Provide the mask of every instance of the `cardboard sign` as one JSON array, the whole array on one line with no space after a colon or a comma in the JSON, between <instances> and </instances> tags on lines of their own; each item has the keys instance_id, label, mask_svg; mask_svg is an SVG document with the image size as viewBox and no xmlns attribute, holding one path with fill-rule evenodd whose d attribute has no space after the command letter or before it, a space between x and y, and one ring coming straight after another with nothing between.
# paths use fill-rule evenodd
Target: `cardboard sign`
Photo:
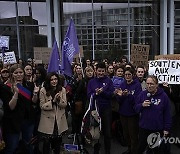
<instances>
[{"instance_id":1,"label":"cardboard sign","mask_svg":"<svg viewBox=\"0 0 180 154\"><path fill-rule=\"evenodd\" d=\"M150 46L148 45L135 44L131 44L131 55L130 59L131 57L131 62L132 62L134 66L140 66L138 65L146 66L147 68L148 64L148 59Z\"/></svg>"},{"instance_id":2,"label":"cardboard sign","mask_svg":"<svg viewBox=\"0 0 180 154\"><path fill-rule=\"evenodd\" d=\"M180 60L180 54L171 54L169 55L157 55L155 56L155 60L161 60L159 59L164 60Z\"/></svg>"},{"instance_id":3,"label":"cardboard sign","mask_svg":"<svg viewBox=\"0 0 180 154\"><path fill-rule=\"evenodd\" d=\"M154 75L157 76L159 83L162 83L167 82L169 84L180 84L180 60L156 60L152 61L149 61L149 73L150 75Z\"/></svg>"},{"instance_id":4,"label":"cardboard sign","mask_svg":"<svg viewBox=\"0 0 180 154\"><path fill-rule=\"evenodd\" d=\"M81 58L85 56L84 55L83 46L79 46L80 50L80 56ZM74 58L79 58L79 53L75 55Z\"/></svg>"},{"instance_id":5,"label":"cardboard sign","mask_svg":"<svg viewBox=\"0 0 180 154\"><path fill-rule=\"evenodd\" d=\"M2 57L2 53L0 53L0 62L1 60L2 62L4 57L4 64L13 64L17 63L14 51L12 52L5 52L4 55L3 59Z\"/></svg>"},{"instance_id":6,"label":"cardboard sign","mask_svg":"<svg viewBox=\"0 0 180 154\"><path fill-rule=\"evenodd\" d=\"M52 48L42 47L34 47L34 59L40 61L38 62L42 61L43 64L48 64L49 62L49 58L52 51Z\"/></svg>"}]
</instances>

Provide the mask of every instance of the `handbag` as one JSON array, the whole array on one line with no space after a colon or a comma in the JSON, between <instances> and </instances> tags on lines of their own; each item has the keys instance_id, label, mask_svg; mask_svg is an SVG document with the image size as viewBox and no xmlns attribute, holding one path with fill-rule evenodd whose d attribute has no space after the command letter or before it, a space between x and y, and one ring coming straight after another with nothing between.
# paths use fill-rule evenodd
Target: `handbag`
<instances>
[{"instance_id":1,"label":"handbag","mask_svg":"<svg viewBox=\"0 0 180 154\"><path fill-rule=\"evenodd\" d=\"M93 110L92 108L93 96L91 96L89 106L83 118L81 129L81 132L84 136L88 143L91 143L93 139L94 140L98 140L100 138L101 126L101 119L98 112L96 102L95 100L95 106L94 104L95 108Z\"/></svg>"},{"instance_id":2,"label":"handbag","mask_svg":"<svg viewBox=\"0 0 180 154\"><path fill-rule=\"evenodd\" d=\"M5 143L2 136L2 129L0 127L0 151L2 151L5 147Z\"/></svg>"}]
</instances>

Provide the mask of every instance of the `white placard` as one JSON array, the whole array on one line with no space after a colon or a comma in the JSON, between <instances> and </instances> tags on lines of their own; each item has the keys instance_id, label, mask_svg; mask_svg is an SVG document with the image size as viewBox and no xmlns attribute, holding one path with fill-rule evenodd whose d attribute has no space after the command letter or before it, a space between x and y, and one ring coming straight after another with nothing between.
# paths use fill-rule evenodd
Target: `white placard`
<instances>
[{"instance_id":1,"label":"white placard","mask_svg":"<svg viewBox=\"0 0 180 154\"><path fill-rule=\"evenodd\" d=\"M156 60L154 61L149 61L149 73L150 75L154 75L157 76L159 83L167 82L169 84L180 84L180 60Z\"/></svg>"},{"instance_id":2,"label":"white placard","mask_svg":"<svg viewBox=\"0 0 180 154\"><path fill-rule=\"evenodd\" d=\"M17 63L16 60L15 53L13 52L5 52L4 55L4 64L12 64ZM2 53L0 53L0 61L2 61Z\"/></svg>"},{"instance_id":3,"label":"white placard","mask_svg":"<svg viewBox=\"0 0 180 154\"><path fill-rule=\"evenodd\" d=\"M0 36L0 48L1 50L3 46L4 48L5 46L6 50L9 50L9 36Z\"/></svg>"}]
</instances>

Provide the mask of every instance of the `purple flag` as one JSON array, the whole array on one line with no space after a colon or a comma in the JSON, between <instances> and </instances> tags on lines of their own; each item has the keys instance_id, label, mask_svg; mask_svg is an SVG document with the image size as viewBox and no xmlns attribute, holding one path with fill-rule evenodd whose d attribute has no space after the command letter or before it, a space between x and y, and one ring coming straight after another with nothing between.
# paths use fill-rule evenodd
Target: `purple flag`
<instances>
[{"instance_id":1,"label":"purple flag","mask_svg":"<svg viewBox=\"0 0 180 154\"><path fill-rule=\"evenodd\" d=\"M60 59L59 52L56 40L55 39L53 46L53 47L50 58L47 72L49 73L50 72L58 72L60 69Z\"/></svg>"},{"instance_id":2,"label":"purple flag","mask_svg":"<svg viewBox=\"0 0 180 154\"><path fill-rule=\"evenodd\" d=\"M72 70L71 66L73 59L74 56L79 53L79 46L77 37L74 23L72 19L71 18L70 23L68 29L63 42L62 49L62 60L61 67L62 73L66 75L71 77L72 75Z\"/></svg>"}]
</instances>

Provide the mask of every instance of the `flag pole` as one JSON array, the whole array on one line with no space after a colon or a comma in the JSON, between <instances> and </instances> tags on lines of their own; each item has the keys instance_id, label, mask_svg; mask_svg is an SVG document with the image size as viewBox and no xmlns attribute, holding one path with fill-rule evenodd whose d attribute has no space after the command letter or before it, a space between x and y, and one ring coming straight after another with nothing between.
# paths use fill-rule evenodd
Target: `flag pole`
<instances>
[{"instance_id":1,"label":"flag pole","mask_svg":"<svg viewBox=\"0 0 180 154\"><path fill-rule=\"evenodd\" d=\"M2 47L2 57L3 67L4 65L4 60L5 48L7 47Z\"/></svg>"},{"instance_id":2,"label":"flag pole","mask_svg":"<svg viewBox=\"0 0 180 154\"><path fill-rule=\"evenodd\" d=\"M82 61L80 54L80 51L79 53L78 56L79 54L80 63L82 71L82 75L84 79L84 74L83 70Z\"/></svg>"},{"instance_id":3,"label":"flag pole","mask_svg":"<svg viewBox=\"0 0 180 154\"><path fill-rule=\"evenodd\" d=\"M94 4L93 0L92 0L91 4L92 2L92 59L95 60L95 44L94 41L95 43L94 36Z\"/></svg>"}]
</instances>

